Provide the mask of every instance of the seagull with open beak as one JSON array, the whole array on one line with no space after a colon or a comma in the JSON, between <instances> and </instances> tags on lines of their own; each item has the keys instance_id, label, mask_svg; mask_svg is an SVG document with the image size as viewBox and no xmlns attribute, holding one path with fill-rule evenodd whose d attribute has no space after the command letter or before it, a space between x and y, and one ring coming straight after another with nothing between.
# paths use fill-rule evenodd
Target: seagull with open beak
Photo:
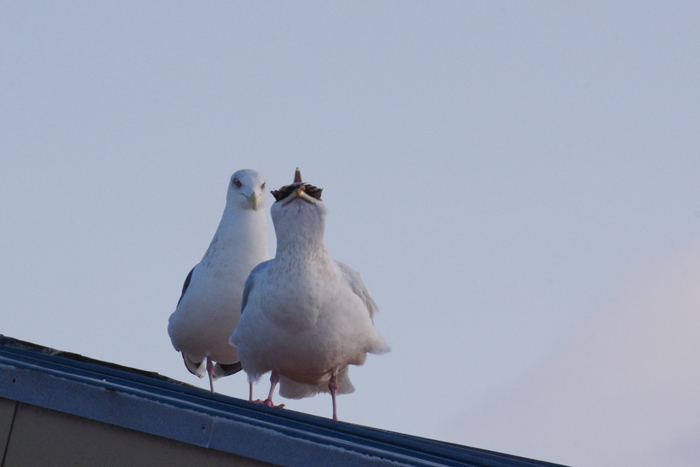
<instances>
[{"instance_id":1,"label":"seagull with open beak","mask_svg":"<svg viewBox=\"0 0 700 467\"><path fill-rule=\"evenodd\" d=\"M260 264L251 273L244 288L240 322L231 337L231 343L237 347L239 357L251 383L257 381L264 373L271 372L271 387L268 398L263 403L271 406L275 387L279 383L281 396L296 399L312 396L320 392L330 392L333 405L333 419L337 420L336 395L355 391L348 375L348 365L363 365L368 353L381 353L388 350L384 340L373 325L373 317L378 309L357 272L346 265L332 259L324 244L325 221L329 210L321 198L322 189L303 182L298 168L293 183L272 192L277 201L272 205L271 212L277 238L276 258Z\"/></svg>"}]
</instances>

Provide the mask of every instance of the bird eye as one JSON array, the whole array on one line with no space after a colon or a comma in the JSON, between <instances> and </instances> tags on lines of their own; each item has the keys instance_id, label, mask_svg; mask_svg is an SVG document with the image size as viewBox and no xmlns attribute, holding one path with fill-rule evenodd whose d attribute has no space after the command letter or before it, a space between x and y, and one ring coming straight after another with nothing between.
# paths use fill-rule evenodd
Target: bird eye
<instances>
[{"instance_id":1,"label":"bird eye","mask_svg":"<svg viewBox=\"0 0 700 467\"><path fill-rule=\"evenodd\" d=\"M264 190L266 185L266 184L264 181L261 186L261 189Z\"/></svg>"},{"instance_id":2,"label":"bird eye","mask_svg":"<svg viewBox=\"0 0 700 467\"><path fill-rule=\"evenodd\" d=\"M237 179L235 177L232 181L233 185L234 185L239 188L242 186L241 182Z\"/></svg>"}]
</instances>

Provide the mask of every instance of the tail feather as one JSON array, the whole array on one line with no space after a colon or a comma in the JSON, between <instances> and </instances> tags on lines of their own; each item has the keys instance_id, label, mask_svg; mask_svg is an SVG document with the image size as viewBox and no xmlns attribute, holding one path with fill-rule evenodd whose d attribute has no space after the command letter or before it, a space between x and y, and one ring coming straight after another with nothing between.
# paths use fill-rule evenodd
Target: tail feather
<instances>
[{"instance_id":1,"label":"tail feather","mask_svg":"<svg viewBox=\"0 0 700 467\"><path fill-rule=\"evenodd\" d=\"M318 384L309 384L296 382L280 374L280 388L279 392L282 397L293 399L300 399L312 396L316 394L324 392L329 393L328 383L330 379L330 375L326 382ZM348 375L348 366L338 372L337 379L338 389L336 394L348 394L354 392L355 389Z\"/></svg>"}]
</instances>

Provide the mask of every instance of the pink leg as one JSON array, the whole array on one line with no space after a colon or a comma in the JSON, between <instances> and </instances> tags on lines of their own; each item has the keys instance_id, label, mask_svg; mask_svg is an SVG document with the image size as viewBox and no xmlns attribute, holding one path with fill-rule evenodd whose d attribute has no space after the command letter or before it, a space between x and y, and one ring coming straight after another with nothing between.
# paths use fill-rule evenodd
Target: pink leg
<instances>
[{"instance_id":1,"label":"pink leg","mask_svg":"<svg viewBox=\"0 0 700 467\"><path fill-rule=\"evenodd\" d=\"M270 406L270 407L274 407L274 405L272 401L272 396L273 398L274 391L279 381L279 376L277 372L273 370L271 373L270 381L271 383L271 387L269 392L268 397L264 402L264 404Z\"/></svg>"},{"instance_id":2,"label":"pink leg","mask_svg":"<svg viewBox=\"0 0 700 467\"><path fill-rule=\"evenodd\" d=\"M333 412L333 420L338 421L337 412L336 397L336 393L338 388L337 379L337 374L332 374L331 378L328 386L331 393L332 398Z\"/></svg>"},{"instance_id":3,"label":"pink leg","mask_svg":"<svg viewBox=\"0 0 700 467\"><path fill-rule=\"evenodd\" d=\"M273 370L270 378L271 386L268 397L265 401L257 400L253 402L265 405L271 407L279 408L283 408L285 404L282 404L275 406L272 401L273 394L276 387L279 381L279 374ZM250 399L252 402L252 384L251 382Z\"/></svg>"},{"instance_id":4,"label":"pink leg","mask_svg":"<svg viewBox=\"0 0 700 467\"><path fill-rule=\"evenodd\" d=\"M253 394L253 383L251 382L249 382L249 402L253 402L253 398L252 400Z\"/></svg>"},{"instance_id":5,"label":"pink leg","mask_svg":"<svg viewBox=\"0 0 700 467\"><path fill-rule=\"evenodd\" d=\"M214 365L211 359L207 356L206 359L206 367L209 379L210 387L211 392L214 393L213 379L213 375Z\"/></svg>"}]
</instances>

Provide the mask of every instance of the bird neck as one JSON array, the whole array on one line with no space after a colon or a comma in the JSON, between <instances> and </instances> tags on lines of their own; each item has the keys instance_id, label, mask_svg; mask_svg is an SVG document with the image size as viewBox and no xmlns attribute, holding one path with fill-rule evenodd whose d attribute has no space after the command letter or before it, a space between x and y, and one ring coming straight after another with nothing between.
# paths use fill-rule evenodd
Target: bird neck
<instances>
[{"instance_id":1,"label":"bird neck","mask_svg":"<svg viewBox=\"0 0 700 467\"><path fill-rule=\"evenodd\" d=\"M278 236L277 243L276 254L275 258L278 260L283 261L287 259L297 259L301 257L318 256L323 256L328 255L325 245L322 238L320 240L307 237L294 239L294 241L286 241L282 240L282 242Z\"/></svg>"},{"instance_id":2,"label":"bird neck","mask_svg":"<svg viewBox=\"0 0 700 467\"><path fill-rule=\"evenodd\" d=\"M327 251L324 242L324 224L320 223L313 225L307 224L303 222L295 222L285 226L275 226L277 241L276 257L283 260L287 258L291 259L302 256L307 256L327 255Z\"/></svg>"},{"instance_id":3,"label":"bird neck","mask_svg":"<svg viewBox=\"0 0 700 467\"><path fill-rule=\"evenodd\" d=\"M203 263L208 259L212 262L214 258L219 258L223 263L248 258L269 258L267 231L267 221L263 210L241 209L227 206L211 243L203 259ZM239 245L247 245L247 248L240 248Z\"/></svg>"},{"instance_id":4,"label":"bird neck","mask_svg":"<svg viewBox=\"0 0 700 467\"><path fill-rule=\"evenodd\" d=\"M327 254L324 242L325 221L327 213L327 209L324 203L320 200L313 204L298 198L285 205L280 202L274 203L271 209L271 214L273 221L277 242L276 259L296 261L297 259L320 255L321 257Z\"/></svg>"}]
</instances>

